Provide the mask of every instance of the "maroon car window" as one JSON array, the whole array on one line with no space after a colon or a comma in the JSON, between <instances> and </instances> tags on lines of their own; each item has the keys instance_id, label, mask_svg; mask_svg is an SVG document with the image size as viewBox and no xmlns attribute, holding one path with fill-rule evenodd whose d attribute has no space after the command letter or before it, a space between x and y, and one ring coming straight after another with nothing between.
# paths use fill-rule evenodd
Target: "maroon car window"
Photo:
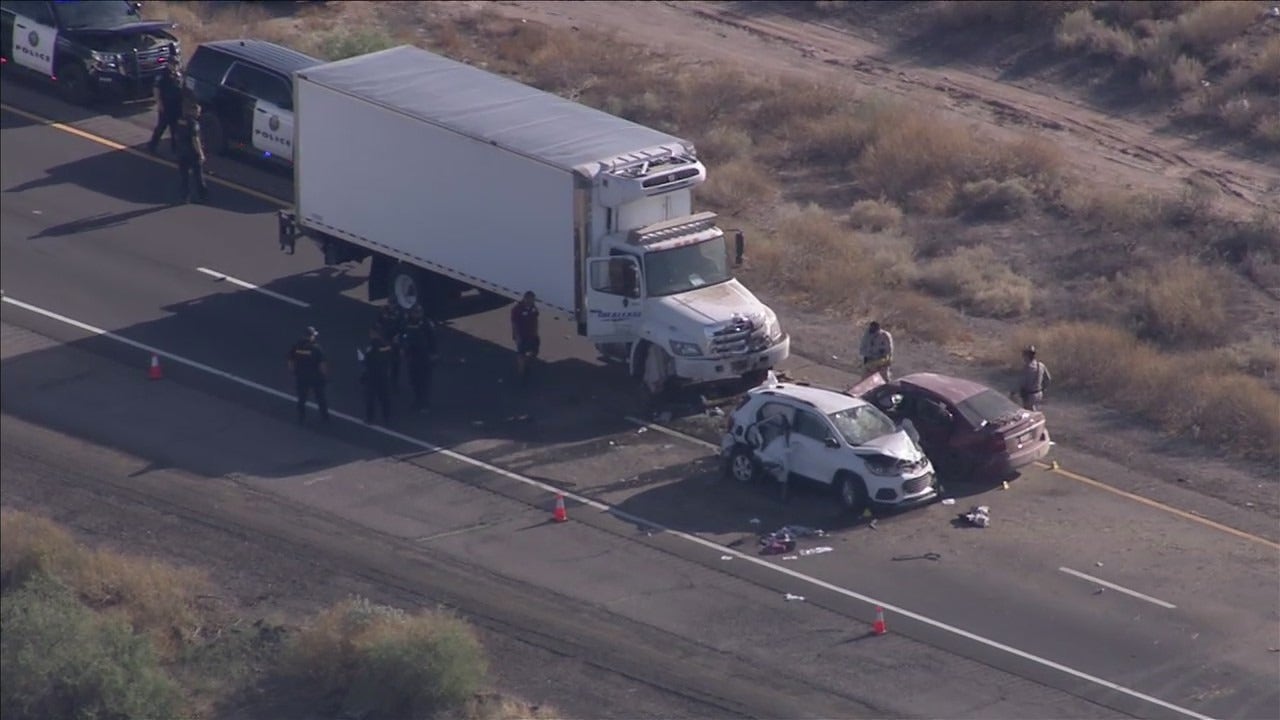
<instances>
[{"instance_id":1,"label":"maroon car window","mask_svg":"<svg viewBox=\"0 0 1280 720\"><path fill-rule=\"evenodd\" d=\"M994 390L988 389L957 404L957 410L972 427L978 428L987 423L998 426L1018 418L1023 410L1008 398Z\"/></svg>"}]
</instances>

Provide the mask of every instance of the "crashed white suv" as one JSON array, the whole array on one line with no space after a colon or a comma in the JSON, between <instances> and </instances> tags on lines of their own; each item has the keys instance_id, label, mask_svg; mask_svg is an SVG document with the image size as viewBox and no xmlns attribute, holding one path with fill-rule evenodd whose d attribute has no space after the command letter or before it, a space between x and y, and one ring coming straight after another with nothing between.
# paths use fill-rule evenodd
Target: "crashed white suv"
<instances>
[{"instance_id":1,"label":"crashed white suv","mask_svg":"<svg viewBox=\"0 0 1280 720\"><path fill-rule=\"evenodd\" d=\"M797 479L819 483L835 490L845 508L859 513L873 505L903 507L929 502L940 497L933 467L908 428L898 426L874 405L838 391L794 383L770 383L750 390L730 417L720 447L727 475L740 482L753 482L766 477L782 482Z\"/></svg>"}]
</instances>

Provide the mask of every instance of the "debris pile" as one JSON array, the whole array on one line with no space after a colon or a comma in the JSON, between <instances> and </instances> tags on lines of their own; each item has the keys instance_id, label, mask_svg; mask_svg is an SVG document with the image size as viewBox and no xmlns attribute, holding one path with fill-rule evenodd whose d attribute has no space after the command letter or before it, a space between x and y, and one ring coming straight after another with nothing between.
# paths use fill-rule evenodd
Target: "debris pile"
<instances>
[{"instance_id":1,"label":"debris pile","mask_svg":"<svg viewBox=\"0 0 1280 720\"><path fill-rule=\"evenodd\" d=\"M984 528L988 527L990 520L989 514L990 508L987 506L973 506L968 513L963 513L959 515L960 519L975 527Z\"/></svg>"},{"instance_id":2,"label":"debris pile","mask_svg":"<svg viewBox=\"0 0 1280 720\"><path fill-rule=\"evenodd\" d=\"M759 539L760 555L781 555L796 551L797 538L826 537L826 531L797 525L787 525L774 532L761 535ZM804 556L820 554L833 551L831 547L820 547L801 550L799 554ZM758 521L753 520L752 525L758 525Z\"/></svg>"}]
</instances>

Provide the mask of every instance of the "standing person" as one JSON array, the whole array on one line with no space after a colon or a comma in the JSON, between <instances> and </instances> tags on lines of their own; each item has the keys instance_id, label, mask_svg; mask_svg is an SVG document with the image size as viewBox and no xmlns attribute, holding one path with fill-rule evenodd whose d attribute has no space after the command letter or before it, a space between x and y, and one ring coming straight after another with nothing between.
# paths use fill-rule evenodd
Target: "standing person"
<instances>
[{"instance_id":1,"label":"standing person","mask_svg":"<svg viewBox=\"0 0 1280 720\"><path fill-rule=\"evenodd\" d=\"M1023 364L1018 392L1023 409L1037 411L1044 398L1044 392L1053 378L1045 364L1037 359L1037 348L1033 345L1029 345L1022 351Z\"/></svg>"},{"instance_id":2,"label":"standing person","mask_svg":"<svg viewBox=\"0 0 1280 720\"><path fill-rule=\"evenodd\" d=\"M879 321L872 321L862 339L860 345L860 354L863 360L864 377L868 377L872 374L878 372L886 383L891 379L891 367L893 359L893 339L891 333L881 328Z\"/></svg>"},{"instance_id":3,"label":"standing person","mask_svg":"<svg viewBox=\"0 0 1280 720\"><path fill-rule=\"evenodd\" d=\"M394 352L391 346L382 336L379 328L375 326L370 328L368 345L356 353L362 364L361 380L364 393L366 423L373 424L376 406L380 406L384 424L390 424L390 377L389 373Z\"/></svg>"},{"instance_id":4,"label":"standing person","mask_svg":"<svg viewBox=\"0 0 1280 720\"><path fill-rule=\"evenodd\" d=\"M390 387L394 390L398 390L399 386L401 341L405 328L405 316L401 309L395 304L394 300L388 300L379 313L376 323L382 338L391 345L393 351L388 371Z\"/></svg>"},{"instance_id":5,"label":"standing person","mask_svg":"<svg viewBox=\"0 0 1280 720\"><path fill-rule=\"evenodd\" d=\"M193 188L199 201L207 201L208 191L205 182L203 168L205 161L205 155L200 136L200 107L198 103L191 102L186 104L182 115L175 123L176 151L180 176L180 193L182 202L190 202Z\"/></svg>"},{"instance_id":6,"label":"standing person","mask_svg":"<svg viewBox=\"0 0 1280 720\"><path fill-rule=\"evenodd\" d=\"M176 123L183 113L183 97L180 72L176 63L171 63L163 74L157 78L154 90L157 114L157 122L146 148L150 153L156 154L159 143L167 129L170 135L170 148L177 155L177 138Z\"/></svg>"},{"instance_id":7,"label":"standing person","mask_svg":"<svg viewBox=\"0 0 1280 720\"><path fill-rule=\"evenodd\" d=\"M314 394L319 410L322 422L328 423L329 417L325 387L328 371L325 354L318 342L318 331L313 327L306 327L303 338L294 343L287 356L289 370L294 374L297 400L297 417L300 424L305 421L306 405L309 394Z\"/></svg>"},{"instance_id":8,"label":"standing person","mask_svg":"<svg viewBox=\"0 0 1280 720\"><path fill-rule=\"evenodd\" d=\"M409 381L413 392L413 409L420 413L428 411L430 403L430 390L433 377L434 365L438 357L436 336L431 322L425 318L421 305L416 305L410 312L403 336L402 346L406 357Z\"/></svg>"},{"instance_id":9,"label":"standing person","mask_svg":"<svg viewBox=\"0 0 1280 720\"><path fill-rule=\"evenodd\" d=\"M521 300L512 307L511 314L512 335L517 355L517 376L522 381L527 379L532 361L538 357L540 350L539 321L539 313L534 292L528 290Z\"/></svg>"}]
</instances>

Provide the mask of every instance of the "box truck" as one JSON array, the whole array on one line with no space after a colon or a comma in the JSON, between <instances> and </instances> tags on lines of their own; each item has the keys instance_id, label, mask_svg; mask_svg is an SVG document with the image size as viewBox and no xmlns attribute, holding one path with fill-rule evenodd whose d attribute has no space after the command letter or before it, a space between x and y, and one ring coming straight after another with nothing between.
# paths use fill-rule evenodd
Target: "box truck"
<instances>
[{"instance_id":1,"label":"box truck","mask_svg":"<svg viewBox=\"0 0 1280 720\"><path fill-rule=\"evenodd\" d=\"M653 392L672 386L760 378L789 354L790 342L775 314L734 277L732 268L742 261L743 239L737 232L732 249L714 213L692 211L692 192L708 173L689 142L415 47L402 46L296 71L294 86L294 207L278 217L281 248L292 254L298 237L314 240L329 265L370 259L368 298L430 309L472 287L515 300L533 290L543 311L567 319L607 357L620 361Z\"/></svg>"}]
</instances>

